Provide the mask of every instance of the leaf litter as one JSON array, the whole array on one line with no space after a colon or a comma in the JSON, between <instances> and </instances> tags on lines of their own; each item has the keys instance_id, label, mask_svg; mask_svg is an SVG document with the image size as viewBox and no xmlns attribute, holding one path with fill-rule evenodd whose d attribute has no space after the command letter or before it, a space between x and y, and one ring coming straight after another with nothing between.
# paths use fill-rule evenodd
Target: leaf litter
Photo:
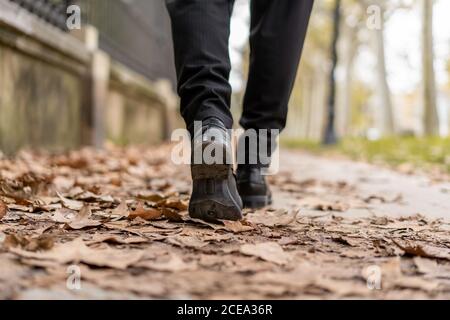
<instances>
[{"instance_id":1,"label":"leaf litter","mask_svg":"<svg viewBox=\"0 0 450 320\"><path fill-rule=\"evenodd\" d=\"M402 195L391 196L375 194L361 196L356 185L343 181L328 181L323 178L295 180L289 172L270 178L274 193L287 195L297 205L257 210L247 210L245 220L239 222L223 221L212 223L190 218L187 213L190 185L189 167L172 165L169 158L171 145L164 145L156 148L118 148L109 146L101 151L88 148L58 155L24 152L12 159L0 158L0 281L2 299L25 296L33 288L50 296L65 286L68 266L77 265L81 271L83 285L87 288L100 288L124 296L146 298L232 298L236 299L309 298L331 299L344 297L363 298L403 298L408 295L417 298L450 298L450 227L445 221L416 216L403 218L390 216L355 217L345 213L352 209L376 208L379 202L402 204ZM371 290L366 286L375 265L383 274L382 290ZM99 298L97 289L83 292L83 298Z\"/></svg>"}]
</instances>

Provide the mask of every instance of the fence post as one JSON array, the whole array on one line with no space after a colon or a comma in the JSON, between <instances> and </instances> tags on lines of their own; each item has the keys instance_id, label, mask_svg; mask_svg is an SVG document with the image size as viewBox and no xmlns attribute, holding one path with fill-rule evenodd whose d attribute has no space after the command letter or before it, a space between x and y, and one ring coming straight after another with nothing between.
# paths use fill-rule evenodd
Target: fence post
<instances>
[{"instance_id":1,"label":"fence post","mask_svg":"<svg viewBox=\"0 0 450 320\"><path fill-rule=\"evenodd\" d=\"M99 49L99 34L97 29L90 25L86 25L80 30L75 30L72 34L83 42L92 55L91 59L90 72L87 76L86 87L86 106L84 110L87 113L84 119L87 125L85 132L86 142L92 144L96 147L102 147L105 139L105 127L104 122L105 110L107 103L109 87L110 71L110 59L109 55Z\"/></svg>"}]
</instances>

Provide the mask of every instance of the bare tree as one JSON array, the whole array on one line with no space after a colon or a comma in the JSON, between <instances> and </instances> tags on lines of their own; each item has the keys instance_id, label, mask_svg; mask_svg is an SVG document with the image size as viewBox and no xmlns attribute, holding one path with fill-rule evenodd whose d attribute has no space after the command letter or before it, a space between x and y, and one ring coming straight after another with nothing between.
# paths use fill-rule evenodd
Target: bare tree
<instances>
[{"instance_id":1,"label":"bare tree","mask_svg":"<svg viewBox=\"0 0 450 320\"><path fill-rule=\"evenodd\" d=\"M391 92L388 82L388 76L386 62L385 37L384 35L385 29L385 20L386 0L365 0L360 3L364 6L364 11L370 12L372 8L376 10L371 13L379 15L376 17L377 23L372 27L373 31L373 46L375 54L377 58L377 67L376 69L378 86L376 91L378 96L379 105L377 109L378 113L378 128L382 135L393 135L395 132L395 128L394 113Z\"/></svg>"},{"instance_id":2,"label":"bare tree","mask_svg":"<svg viewBox=\"0 0 450 320\"><path fill-rule=\"evenodd\" d=\"M433 10L434 0L422 0L423 19L422 36L422 41L423 87L424 119L424 133L427 135L439 135L439 122L437 106L436 89L436 85L434 65L433 17Z\"/></svg>"},{"instance_id":3,"label":"bare tree","mask_svg":"<svg viewBox=\"0 0 450 320\"><path fill-rule=\"evenodd\" d=\"M329 94L328 99L325 132L323 144L328 145L332 145L337 143L337 138L335 130L335 121L336 99L336 70L338 62L338 50L337 46L340 34L341 10L341 0L335 0L335 4L333 14L333 32L331 50L332 65L330 73L329 82Z\"/></svg>"},{"instance_id":4,"label":"bare tree","mask_svg":"<svg viewBox=\"0 0 450 320\"><path fill-rule=\"evenodd\" d=\"M391 93L388 82L388 78L386 62L385 41L384 33L385 29L385 21L383 15L380 20L380 27L375 29L375 48L378 59L377 74L379 85L381 117L380 130L383 135L391 135L395 133L395 129L393 107L391 96ZM383 13L384 11L384 0L378 1Z\"/></svg>"}]
</instances>

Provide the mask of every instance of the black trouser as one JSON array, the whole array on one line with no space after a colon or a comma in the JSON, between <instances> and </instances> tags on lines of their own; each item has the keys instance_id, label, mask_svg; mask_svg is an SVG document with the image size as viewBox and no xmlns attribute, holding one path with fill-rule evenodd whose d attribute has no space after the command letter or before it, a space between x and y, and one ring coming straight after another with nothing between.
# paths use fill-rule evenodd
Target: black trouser
<instances>
[{"instance_id":1,"label":"black trouser","mask_svg":"<svg viewBox=\"0 0 450 320\"><path fill-rule=\"evenodd\" d=\"M233 122L230 110L231 87L229 83L230 63L228 45L230 30L230 20L235 0L167 0L168 11L171 16L179 94L181 99L181 113L190 130L194 122L211 117L216 117L222 120L229 129ZM288 101L293 87L314 0L251 0L250 68L248 81L240 123L244 129L284 129L286 122Z\"/></svg>"}]
</instances>

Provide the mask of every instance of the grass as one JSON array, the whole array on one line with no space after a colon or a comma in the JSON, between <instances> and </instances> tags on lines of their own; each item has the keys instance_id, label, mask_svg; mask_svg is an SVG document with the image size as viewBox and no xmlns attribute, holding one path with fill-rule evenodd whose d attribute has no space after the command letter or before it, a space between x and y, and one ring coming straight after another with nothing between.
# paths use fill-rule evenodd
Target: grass
<instances>
[{"instance_id":1,"label":"grass","mask_svg":"<svg viewBox=\"0 0 450 320\"><path fill-rule=\"evenodd\" d=\"M333 153L344 154L355 160L364 160L373 163L382 163L397 166L405 163L412 164L414 167L426 169L433 167L438 167L450 173L450 138L429 137L425 138L409 137L391 137L373 141L361 138L349 138L343 139L337 146L325 147L316 142L287 139L280 141L285 148L302 149L315 153Z\"/></svg>"}]
</instances>

